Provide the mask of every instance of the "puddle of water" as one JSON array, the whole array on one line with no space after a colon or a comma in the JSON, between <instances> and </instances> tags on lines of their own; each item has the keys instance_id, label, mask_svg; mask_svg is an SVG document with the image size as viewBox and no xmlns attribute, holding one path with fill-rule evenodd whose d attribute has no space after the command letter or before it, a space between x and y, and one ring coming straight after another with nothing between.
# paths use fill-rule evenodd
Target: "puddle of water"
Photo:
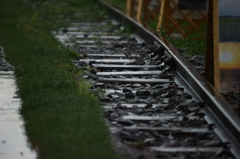
<instances>
[{"instance_id":1,"label":"puddle of water","mask_svg":"<svg viewBox=\"0 0 240 159\"><path fill-rule=\"evenodd\" d=\"M21 106L21 102L19 98L15 98L16 87L13 72L9 71L10 72L1 72L0 70L0 159L36 159L37 157L36 152L30 149L28 145L27 138L25 135L25 131L23 125L24 124L18 111L20 106Z\"/></svg>"}]
</instances>

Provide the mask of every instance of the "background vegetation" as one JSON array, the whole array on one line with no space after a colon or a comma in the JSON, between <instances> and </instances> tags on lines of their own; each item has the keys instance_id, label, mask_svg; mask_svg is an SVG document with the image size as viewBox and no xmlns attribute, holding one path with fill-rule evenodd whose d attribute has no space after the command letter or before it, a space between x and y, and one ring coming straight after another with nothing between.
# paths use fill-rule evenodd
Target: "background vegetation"
<instances>
[{"instance_id":1,"label":"background vegetation","mask_svg":"<svg viewBox=\"0 0 240 159\"><path fill-rule=\"evenodd\" d=\"M201 36L201 34L195 31L188 37L184 39L180 37L176 37L170 36L167 34L167 28L157 28L157 20L152 20L146 24L151 28L151 29L156 30L160 35L161 36L165 38L169 41L182 53L187 56L189 55L192 56L197 54L200 55L205 55L206 45L206 38ZM124 12L126 12L126 0L118 0L120 1L112 0L106 0L110 3ZM207 22L200 26L201 30L205 33L206 36L207 26ZM187 26L190 24L186 23L184 24Z\"/></svg>"}]
</instances>

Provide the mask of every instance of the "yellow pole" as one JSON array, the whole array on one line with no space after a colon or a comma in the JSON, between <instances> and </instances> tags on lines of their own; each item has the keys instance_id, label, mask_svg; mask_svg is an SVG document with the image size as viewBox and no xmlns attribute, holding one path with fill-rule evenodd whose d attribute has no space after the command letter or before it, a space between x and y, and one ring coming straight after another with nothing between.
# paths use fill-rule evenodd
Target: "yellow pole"
<instances>
[{"instance_id":1,"label":"yellow pole","mask_svg":"<svg viewBox=\"0 0 240 159\"><path fill-rule=\"evenodd\" d=\"M139 24L140 23L141 25L141 16L142 8L143 0L139 0L138 4L137 17L136 18Z\"/></svg>"},{"instance_id":2,"label":"yellow pole","mask_svg":"<svg viewBox=\"0 0 240 159\"><path fill-rule=\"evenodd\" d=\"M162 24L163 20L164 12L165 0L162 0L161 4L160 13L158 21L157 30L157 32L159 28L162 28Z\"/></svg>"},{"instance_id":3,"label":"yellow pole","mask_svg":"<svg viewBox=\"0 0 240 159\"><path fill-rule=\"evenodd\" d=\"M127 13L126 13L130 18L131 14L131 0L127 0L127 11L126 9Z\"/></svg>"}]
</instances>

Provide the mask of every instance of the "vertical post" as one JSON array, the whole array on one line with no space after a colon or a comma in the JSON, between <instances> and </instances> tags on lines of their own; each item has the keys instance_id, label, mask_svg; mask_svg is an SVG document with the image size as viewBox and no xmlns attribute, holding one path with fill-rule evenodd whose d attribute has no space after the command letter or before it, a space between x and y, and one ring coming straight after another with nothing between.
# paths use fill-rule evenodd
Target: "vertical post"
<instances>
[{"instance_id":1,"label":"vertical post","mask_svg":"<svg viewBox=\"0 0 240 159\"><path fill-rule=\"evenodd\" d=\"M126 13L130 18L131 14L131 0L127 0L127 8L126 12L128 13Z\"/></svg>"},{"instance_id":2,"label":"vertical post","mask_svg":"<svg viewBox=\"0 0 240 159\"><path fill-rule=\"evenodd\" d=\"M220 87L219 81L220 83L219 76L219 49L218 45L219 39L219 25L218 6L218 0L209 0L208 19L207 41L206 49L206 53L205 72L205 76L208 81L212 84L217 91L219 91Z\"/></svg>"},{"instance_id":3,"label":"vertical post","mask_svg":"<svg viewBox=\"0 0 240 159\"><path fill-rule=\"evenodd\" d=\"M139 24L140 23L141 25L141 14L142 10L143 0L139 0L138 4L137 17L136 18Z\"/></svg>"},{"instance_id":4,"label":"vertical post","mask_svg":"<svg viewBox=\"0 0 240 159\"><path fill-rule=\"evenodd\" d=\"M163 17L164 15L163 16L164 12L165 0L162 0L161 2L160 13L158 21L157 29L162 28Z\"/></svg>"}]
</instances>

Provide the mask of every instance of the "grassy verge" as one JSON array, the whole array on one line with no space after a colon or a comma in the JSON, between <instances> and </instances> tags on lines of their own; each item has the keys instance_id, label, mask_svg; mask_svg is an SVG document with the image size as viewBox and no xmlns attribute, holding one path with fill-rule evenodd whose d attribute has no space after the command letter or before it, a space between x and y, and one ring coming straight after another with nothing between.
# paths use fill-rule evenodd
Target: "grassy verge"
<instances>
[{"instance_id":1,"label":"grassy verge","mask_svg":"<svg viewBox=\"0 0 240 159\"><path fill-rule=\"evenodd\" d=\"M75 74L78 70L70 62L72 52L57 42L50 32L53 28L64 26L60 23L55 23L54 18L57 14L70 13L76 11L90 12L94 10L100 10L94 4L94 0L69 0L67 5L61 5L57 4L45 5L35 8L33 13L28 5L23 4L21 0L12 0L10 1L2 1L0 7L0 43L4 48L7 60L15 67L15 73L17 78L18 94L22 100L22 107L20 111L24 118L27 135L32 147L38 151L39 159L77 159L81 158L88 159L110 159L118 158L110 146L108 132L103 119L102 112L97 99L88 92L88 86L83 80L76 78ZM34 1L24 1L29 3Z\"/></svg>"}]
</instances>

